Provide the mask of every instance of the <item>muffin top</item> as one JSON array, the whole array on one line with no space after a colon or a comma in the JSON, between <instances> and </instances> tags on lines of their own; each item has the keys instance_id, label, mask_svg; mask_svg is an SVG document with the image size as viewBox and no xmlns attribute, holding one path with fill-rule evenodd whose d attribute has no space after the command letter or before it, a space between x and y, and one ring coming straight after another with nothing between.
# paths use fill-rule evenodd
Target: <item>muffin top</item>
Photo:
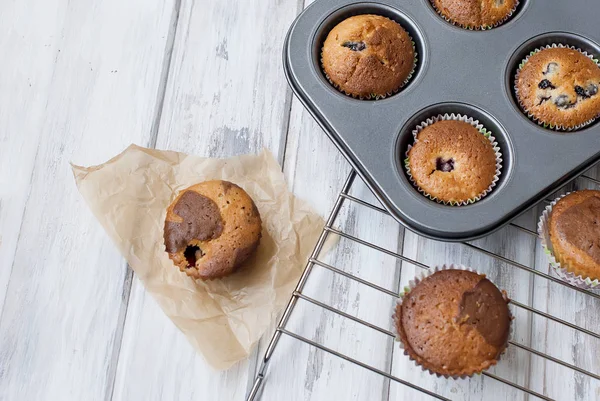
<instances>
[{"instance_id":1,"label":"muffin top","mask_svg":"<svg viewBox=\"0 0 600 401\"><path fill-rule=\"evenodd\" d=\"M326 38L322 50L322 65L325 72L332 83L343 92L356 97L365 98L373 98L384 97L393 93L402 87L414 69L415 59L414 49L410 36L399 24L387 18L376 15L359 15L348 18L333 28Z\"/></svg>"},{"instance_id":2,"label":"muffin top","mask_svg":"<svg viewBox=\"0 0 600 401\"><path fill-rule=\"evenodd\" d=\"M600 115L600 94L598 94L600 83L600 68L593 60L576 50L568 48L547 48L537 52L528 59L517 74L516 85L516 92L518 100L524 110L536 119L543 123L568 129L574 128L592 120Z\"/></svg>"},{"instance_id":3,"label":"muffin top","mask_svg":"<svg viewBox=\"0 0 600 401\"><path fill-rule=\"evenodd\" d=\"M508 18L516 8L518 4L518 0L433 0L433 4L440 14L441 14L449 20L464 27L473 28L479 28L492 27L502 22Z\"/></svg>"},{"instance_id":4,"label":"muffin top","mask_svg":"<svg viewBox=\"0 0 600 401\"><path fill-rule=\"evenodd\" d=\"M432 197L445 202L462 202L471 200L483 194L493 184L496 173L496 156L491 141L470 124L462 121L446 120L440 120L426 127L418 134L416 142L408 153L410 172L417 186Z\"/></svg>"},{"instance_id":5,"label":"muffin top","mask_svg":"<svg viewBox=\"0 0 600 401\"><path fill-rule=\"evenodd\" d=\"M258 247L261 237L261 218L258 210L252 199L242 188L228 181L214 180L200 183L184 189L168 207L164 227L164 244L169 257L180 270L197 279L211 279L225 276L235 271Z\"/></svg>"},{"instance_id":6,"label":"muffin top","mask_svg":"<svg viewBox=\"0 0 600 401\"><path fill-rule=\"evenodd\" d=\"M558 201L552 209L550 217L550 237L555 255L561 264L565 264L565 268L586 278L600 279L600 191L590 190L584 190L569 194Z\"/></svg>"},{"instance_id":7,"label":"muffin top","mask_svg":"<svg viewBox=\"0 0 600 401\"><path fill-rule=\"evenodd\" d=\"M498 358L507 346L511 316L507 305L508 301L504 294L484 276L470 271L449 269L439 271L419 282L403 299L396 309L396 327L407 354L423 367L441 375L460 376L480 372L495 364Z\"/></svg>"}]
</instances>

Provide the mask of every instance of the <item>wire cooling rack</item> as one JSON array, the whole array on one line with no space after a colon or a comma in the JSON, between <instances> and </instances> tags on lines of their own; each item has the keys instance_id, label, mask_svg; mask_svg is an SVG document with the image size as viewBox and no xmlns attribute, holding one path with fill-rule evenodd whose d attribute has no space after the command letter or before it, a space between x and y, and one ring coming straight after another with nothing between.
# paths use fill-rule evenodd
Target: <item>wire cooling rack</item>
<instances>
[{"instance_id":1,"label":"wire cooling rack","mask_svg":"<svg viewBox=\"0 0 600 401\"><path fill-rule=\"evenodd\" d=\"M259 401L261 389L267 376L269 364L282 337L286 336L370 371L383 377L436 399L449 400L449 398L360 360L355 356L335 350L318 340L310 339L289 328L288 324L300 299L304 301L361 325L370 330L374 330L386 336L395 337L394 333L386 328L371 323L343 311L338 308L307 295L307 282L316 267L322 268L392 297L397 298L397 293L318 259L326 240L332 234L385 254L421 269L429 269L430 266L365 240L339 229L333 227L345 202L350 202L386 215L390 214L379 206L349 194L357 176L356 172L352 170L338 196L330 215L278 325L266 351L252 388L247 397L247 401ZM516 261L489 251L471 243L461 243L473 251L495 259L498 263L506 264L540 278L561 285L568 291L575 291L592 298L596 312L600 306L600 294L575 287L555 277ZM600 339L600 325L597 319L586 324L595 324L594 329L585 328L556 316L515 300L511 300L512 308L517 308L596 339ZM514 347L578 373L592 380L600 380L600 375L585 369L577 364L547 354L511 338L509 347ZM551 397L527 386L487 371L482 373L486 377L517 390L532 399L555 401ZM536 232L513 222L509 224L530 236L538 237ZM600 187L600 181L584 174L578 178L589 181L594 187ZM596 394L589 394L593 400ZM546 204L553 199L545 199Z\"/></svg>"}]
</instances>

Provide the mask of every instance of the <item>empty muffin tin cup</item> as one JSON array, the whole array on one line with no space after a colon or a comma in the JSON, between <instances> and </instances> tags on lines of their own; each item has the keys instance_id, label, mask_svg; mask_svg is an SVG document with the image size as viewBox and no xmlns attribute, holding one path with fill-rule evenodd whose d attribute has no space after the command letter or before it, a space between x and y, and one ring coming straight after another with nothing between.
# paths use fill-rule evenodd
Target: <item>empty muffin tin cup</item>
<instances>
[{"instance_id":1,"label":"empty muffin tin cup","mask_svg":"<svg viewBox=\"0 0 600 401\"><path fill-rule=\"evenodd\" d=\"M412 45L414 57L412 69L400 86L392 91L382 95L380 94L372 94L369 96L360 96L344 91L338 85L334 83L325 70L323 60L323 46L321 47L320 58L320 66L323 73L328 82L341 93L359 100L381 100L396 94L408 84L414 75L418 64L418 54L415 42L409 31L398 22L388 17L385 17L401 26L403 30L407 33Z\"/></svg>"},{"instance_id":2,"label":"empty muffin tin cup","mask_svg":"<svg viewBox=\"0 0 600 401\"><path fill-rule=\"evenodd\" d=\"M425 196L432 200L445 205L454 206L465 206L479 201L492 191L497 184L501 174L503 160L501 150L495 138L479 121L464 115L451 113L453 114L440 114L434 117L431 117L417 125L412 132L414 140L413 145L409 145L405 154L404 164L407 175L410 181L417 190ZM441 200L425 191L417 184L411 172L409 152L418 141L418 136L420 132L430 125L442 120L448 120L461 121L470 124L489 140L495 153L496 161L496 170L491 184L482 193L475 197L462 202L452 201L447 201Z\"/></svg>"},{"instance_id":3,"label":"empty muffin tin cup","mask_svg":"<svg viewBox=\"0 0 600 401\"><path fill-rule=\"evenodd\" d=\"M600 280L587 277L582 277L581 275L577 275L567 269L565 262L562 263L558 261L555 255L550 237L550 226L549 222L553 207L555 206L558 201L571 193L570 192L557 198L546 207L543 212L538 223L538 233L544 252L547 256L550 265L562 280L572 285L582 289L598 289L600 284Z\"/></svg>"},{"instance_id":4,"label":"empty muffin tin cup","mask_svg":"<svg viewBox=\"0 0 600 401\"><path fill-rule=\"evenodd\" d=\"M503 18L494 24L493 25L489 25L473 26L461 24L453 20L442 13L437 7L434 0L429 0L432 7L436 12L439 16L447 22L455 26L468 30L474 30L478 31L483 30L489 30L497 27L503 24L509 20L517 10L521 2L516 0L515 5L511 11Z\"/></svg>"},{"instance_id":5,"label":"empty muffin tin cup","mask_svg":"<svg viewBox=\"0 0 600 401\"><path fill-rule=\"evenodd\" d=\"M406 349L404 344L397 329L399 325L397 309L401 307L404 297L412 291L419 283L435 273L444 270L463 270L479 274L479 272L463 265L457 265L453 264L447 265L443 265L434 267L426 270L409 282L400 293L394 309L392 317L393 323L393 332L395 335L395 341L399 343L400 348L404 350L404 355L408 356L411 361L413 361L416 367L420 367L422 371L426 371L431 375L438 377L451 378L455 380L469 378L484 371L497 364L500 359L506 352L508 345L514 334L514 328L512 322L514 319L509 307L510 327L508 337L503 349L492 364L483 370L467 375L451 375L438 373L426 368L418 363L409 353ZM505 290L500 290L507 302L510 302Z\"/></svg>"},{"instance_id":6,"label":"empty muffin tin cup","mask_svg":"<svg viewBox=\"0 0 600 401\"><path fill-rule=\"evenodd\" d=\"M559 43L555 43L537 48L531 51L519 64L514 80L514 90L519 106L529 119L533 121L542 127L561 132L570 132L579 130L593 123L599 116L597 116L583 123L573 127L567 127L544 122L535 117L523 104L519 95L519 92L517 84L519 77L519 75L523 67L533 55L543 50L555 48L563 48L575 50L589 58L600 67L600 63L598 59L595 58L587 52L577 47L566 45Z\"/></svg>"}]
</instances>

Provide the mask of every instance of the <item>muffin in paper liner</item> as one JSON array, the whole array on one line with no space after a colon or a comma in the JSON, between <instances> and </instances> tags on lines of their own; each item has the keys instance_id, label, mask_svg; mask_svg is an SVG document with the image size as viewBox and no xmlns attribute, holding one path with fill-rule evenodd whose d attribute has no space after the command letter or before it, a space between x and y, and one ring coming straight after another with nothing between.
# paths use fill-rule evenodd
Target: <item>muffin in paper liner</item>
<instances>
[{"instance_id":1,"label":"muffin in paper liner","mask_svg":"<svg viewBox=\"0 0 600 401\"><path fill-rule=\"evenodd\" d=\"M517 84L519 77L519 75L523 67L533 55L543 50L554 48L565 48L577 51L590 59L600 67L600 61L592 55L577 47L558 43L554 43L533 50L520 62L516 73L514 79L513 89L520 108L526 115L529 119L533 121L537 124L545 128L560 132L572 132L583 128L591 124L599 118L600 114L593 118L581 124L571 127L566 127L562 125L543 122L537 118L525 107L520 98Z\"/></svg>"},{"instance_id":2,"label":"muffin in paper liner","mask_svg":"<svg viewBox=\"0 0 600 401\"><path fill-rule=\"evenodd\" d=\"M550 239L550 230L549 221L552 210L558 201L572 193L571 191L557 198L546 207L543 212L538 223L538 233L544 252L547 256L550 265L561 279L572 285L582 289L600 289L600 280L587 277L585 278L570 271L565 267L564 260L562 266L555 256L552 243Z\"/></svg>"},{"instance_id":3,"label":"muffin in paper liner","mask_svg":"<svg viewBox=\"0 0 600 401\"><path fill-rule=\"evenodd\" d=\"M515 319L509 307L508 310L510 321L509 333L505 344L501 352L499 352L497 358L486 368L478 372L474 372L470 374L456 375L442 374L438 373L419 364L409 353L406 349L397 328L399 326L397 308L401 306L405 296L413 290L419 283L437 272L444 270L463 270L479 274L483 274L471 268L461 265L452 264L448 265L443 265L434 267L422 272L409 282L400 293L392 316L393 324L393 332L395 335L395 342L399 343L400 348L404 351L404 355L408 356L410 360L414 363L416 367L420 367L422 371L426 371L431 375L438 377L451 378L455 380L469 378L479 374L497 364L505 353L511 340L514 336L514 326L511 322ZM500 290L508 305L511 301L504 290Z\"/></svg>"},{"instance_id":4,"label":"muffin in paper liner","mask_svg":"<svg viewBox=\"0 0 600 401\"><path fill-rule=\"evenodd\" d=\"M503 24L510 19L520 5L520 1L516 1L515 5L511 11L501 20L492 25L473 26L461 24L453 20L442 13L437 7L434 0L429 0L433 8L439 16L447 22L455 26L468 30L473 30L477 31L488 30L495 28Z\"/></svg>"},{"instance_id":5,"label":"muffin in paper liner","mask_svg":"<svg viewBox=\"0 0 600 401\"><path fill-rule=\"evenodd\" d=\"M394 90L382 95L374 93L367 97L363 96L359 96L345 91L338 85L334 83L325 70L323 66L323 47L321 48L320 59L320 63L321 69L325 77L330 84L336 89L340 92L346 95L356 99L363 100L379 100L384 99L397 93L407 85L413 77L417 67L418 61L418 54L414 40L408 31L401 24L391 19L390 20L398 24L407 34L411 42L412 47L414 56L413 66L411 70L405 79L399 87ZM390 18L384 17L388 19Z\"/></svg>"},{"instance_id":6,"label":"muffin in paper liner","mask_svg":"<svg viewBox=\"0 0 600 401\"><path fill-rule=\"evenodd\" d=\"M480 200L492 191L497 184L501 174L503 160L500 148L492 132L487 130L479 121L461 114L446 114L428 118L418 125L412 132L414 139L413 145L409 145L405 154L404 164L409 179L416 189L428 198L441 204L453 206L462 206L472 204ZM443 120L450 120L466 122L474 127L491 142L496 158L496 171L492 182L489 187L476 197L462 202L441 200L422 189L416 182L411 172L409 152L418 141L418 134L428 126Z\"/></svg>"}]
</instances>

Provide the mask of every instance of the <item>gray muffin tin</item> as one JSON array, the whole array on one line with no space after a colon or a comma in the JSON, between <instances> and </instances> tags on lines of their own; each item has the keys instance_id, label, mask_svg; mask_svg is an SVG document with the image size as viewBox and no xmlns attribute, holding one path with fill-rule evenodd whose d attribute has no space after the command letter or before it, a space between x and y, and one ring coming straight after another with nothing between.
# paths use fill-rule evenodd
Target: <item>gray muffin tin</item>
<instances>
[{"instance_id":1,"label":"gray muffin tin","mask_svg":"<svg viewBox=\"0 0 600 401\"><path fill-rule=\"evenodd\" d=\"M514 76L519 63L531 50L553 43L561 43L574 46L600 57L600 31L596 16L598 4L591 0L557 1L523 0L511 18L499 27L483 31L470 31L448 23L437 14L428 0L404 0L372 2L355 2L344 0L318 0L304 10L290 28L284 46L284 69L289 83L296 95L394 218L410 229L424 236L449 241L467 240L483 236L499 228L600 160L600 126L596 123L573 133L559 133L542 127L533 122L520 110L513 93ZM446 113L459 113L478 119L495 137L501 148L504 162L501 177L494 190L480 201L467 206L446 206L430 200L417 191L408 179L403 164L407 147L413 141L412 129L429 117ZM326 80L320 65L321 47L329 31L345 18L361 14L379 14L395 20L413 37L418 55L418 63L414 76L399 93L382 100L361 100L352 98L338 91Z\"/></svg>"}]
</instances>

